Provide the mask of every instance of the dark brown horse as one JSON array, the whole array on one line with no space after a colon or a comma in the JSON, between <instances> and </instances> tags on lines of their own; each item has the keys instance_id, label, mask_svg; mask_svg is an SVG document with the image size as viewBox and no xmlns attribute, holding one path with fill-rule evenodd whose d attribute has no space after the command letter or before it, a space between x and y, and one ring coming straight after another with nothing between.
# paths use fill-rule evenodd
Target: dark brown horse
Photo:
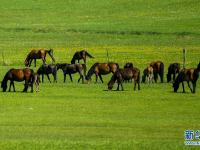
<instances>
[{"instance_id":1,"label":"dark brown horse","mask_svg":"<svg viewBox=\"0 0 200 150\"><path fill-rule=\"evenodd\" d=\"M163 83L164 75L164 63L160 61L154 61L156 62L151 62L150 65L151 66L153 67L153 71L154 77L155 82L157 82L158 76L159 74L160 78L162 84Z\"/></svg>"},{"instance_id":2,"label":"dark brown horse","mask_svg":"<svg viewBox=\"0 0 200 150\"><path fill-rule=\"evenodd\" d=\"M133 63L131 62L129 62L125 64L124 67L125 68L133 68Z\"/></svg>"},{"instance_id":3,"label":"dark brown horse","mask_svg":"<svg viewBox=\"0 0 200 150\"><path fill-rule=\"evenodd\" d=\"M75 64L75 61L78 60L78 64L81 59L83 59L85 65L86 63L86 57L88 56L90 58L95 58L93 56L89 54L86 50L83 50L75 52L75 55L74 53L73 57L71 61L71 64Z\"/></svg>"},{"instance_id":4,"label":"dark brown horse","mask_svg":"<svg viewBox=\"0 0 200 150\"><path fill-rule=\"evenodd\" d=\"M34 82L36 84L36 88L38 89L39 83L39 79L37 74L35 74L33 70L28 68L24 68L26 69L10 69L5 75L3 80L1 84L1 87L3 90L4 93L7 89L7 84L8 80L10 81L9 92L11 91L11 86L13 86L13 89L15 93L15 88L14 81L20 82L25 81L23 92L27 92L28 91L28 87L31 86L31 92L33 92L33 86Z\"/></svg>"},{"instance_id":5,"label":"dark brown horse","mask_svg":"<svg viewBox=\"0 0 200 150\"><path fill-rule=\"evenodd\" d=\"M174 92L178 92L177 91L179 87L179 84L182 83L183 93L185 93L184 82L185 81L187 81L188 86L193 94L194 92L195 94L196 84L196 83L199 77L200 67L200 61L197 67L198 68L182 69L175 80L175 82L173 84ZM192 89L190 86L190 82L192 83L193 87Z\"/></svg>"},{"instance_id":6,"label":"dark brown horse","mask_svg":"<svg viewBox=\"0 0 200 150\"><path fill-rule=\"evenodd\" d=\"M145 83L147 77L147 81L150 85L150 83L153 83L153 67L152 66L148 66L148 67L144 69L142 78L142 82Z\"/></svg>"},{"instance_id":7,"label":"dark brown horse","mask_svg":"<svg viewBox=\"0 0 200 150\"><path fill-rule=\"evenodd\" d=\"M111 78L111 79L108 84L108 90L111 90L112 89L115 82L117 81L118 85L117 90L119 90L119 86L121 85L121 89L123 90L123 86L122 85L123 81L130 80L130 79L134 79L134 90L136 90L136 86L138 83L138 90L140 90L140 70L136 68L126 68L124 69L120 69L114 73L112 77Z\"/></svg>"},{"instance_id":8,"label":"dark brown horse","mask_svg":"<svg viewBox=\"0 0 200 150\"><path fill-rule=\"evenodd\" d=\"M59 64L56 64L57 68L57 70L62 69L64 77L64 83L66 80L66 74L69 74L71 82L73 82L72 78L72 74L79 73L80 77L78 80L78 83L82 78L82 83L84 83L84 80L83 73L85 77L86 73L86 65L84 64L69 64L65 63L61 64L57 63ZM84 73L81 72L84 71Z\"/></svg>"},{"instance_id":9,"label":"dark brown horse","mask_svg":"<svg viewBox=\"0 0 200 150\"><path fill-rule=\"evenodd\" d=\"M50 83L51 83L51 81L49 75L50 74L52 74L54 78L54 82L57 82L57 66L53 64L48 64L50 65L44 64L42 65L41 65L37 71L38 76L39 75L42 75L42 82L44 82L44 75L46 75Z\"/></svg>"},{"instance_id":10,"label":"dark brown horse","mask_svg":"<svg viewBox=\"0 0 200 150\"><path fill-rule=\"evenodd\" d=\"M171 77L173 74L173 83L175 81L176 75L177 74L180 72L180 63L173 63L169 65L168 69L167 78L167 82L170 82L171 81Z\"/></svg>"},{"instance_id":11,"label":"dark brown horse","mask_svg":"<svg viewBox=\"0 0 200 150\"><path fill-rule=\"evenodd\" d=\"M34 60L35 66L36 68L36 59L42 59L43 63L43 65L46 61L46 54L50 54L49 55L52 59L54 63L55 61L55 60L53 56L53 49L47 50L41 49L37 50L33 49L27 56L26 60L25 61L25 65L26 67L30 67L33 60Z\"/></svg>"},{"instance_id":12,"label":"dark brown horse","mask_svg":"<svg viewBox=\"0 0 200 150\"><path fill-rule=\"evenodd\" d=\"M116 72L119 68L119 65L116 63L112 63L113 62L109 63L95 63L89 70L86 76L86 80L90 80L92 75L95 74L96 76L96 83L98 78L98 76L103 84L103 80L101 75L106 75L112 72L112 73Z\"/></svg>"}]
</instances>

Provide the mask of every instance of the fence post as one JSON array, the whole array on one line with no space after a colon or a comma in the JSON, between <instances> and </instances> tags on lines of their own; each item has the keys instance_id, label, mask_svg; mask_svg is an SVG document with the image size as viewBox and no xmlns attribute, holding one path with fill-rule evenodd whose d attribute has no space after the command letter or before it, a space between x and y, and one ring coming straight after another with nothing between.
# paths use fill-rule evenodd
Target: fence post
<instances>
[{"instance_id":1,"label":"fence post","mask_svg":"<svg viewBox=\"0 0 200 150\"><path fill-rule=\"evenodd\" d=\"M184 48L183 51L183 69L185 69L186 65L186 48Z\"/></svg>"}]
</instances>

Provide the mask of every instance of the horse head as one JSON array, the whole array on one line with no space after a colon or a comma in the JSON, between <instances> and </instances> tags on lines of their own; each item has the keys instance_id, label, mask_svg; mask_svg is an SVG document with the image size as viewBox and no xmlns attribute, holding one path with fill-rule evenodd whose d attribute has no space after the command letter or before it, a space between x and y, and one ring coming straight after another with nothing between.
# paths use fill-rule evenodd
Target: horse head
<instances>
[{"instance_id":1,"label":"horse head","mask_svg":"<svg viewBox=\"0 0 200 150\"><path fill-rule=\"evenodd\" d=\"M52 58L53 62L55 62L55 59L53 55L53 49L50 49L47 51L50 57Z\"/></svg>"},{"instance_id":2,"label":"horse head","mask_svg":"<svg viewBox=\"0 0 200 150\"><path fill-rule=\"evenodd\" d=\"M175 82L173 84L174 92L178 92L177 91L179 87L179 83Z\"/></svg>"}]
</instances>

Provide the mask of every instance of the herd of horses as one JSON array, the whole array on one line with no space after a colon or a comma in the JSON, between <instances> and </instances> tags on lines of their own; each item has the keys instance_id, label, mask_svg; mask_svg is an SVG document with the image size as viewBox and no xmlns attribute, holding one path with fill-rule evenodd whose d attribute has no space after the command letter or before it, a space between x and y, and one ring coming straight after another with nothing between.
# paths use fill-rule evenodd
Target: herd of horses
<instances>
[{"instance_id":1,"label":"herd of horses","mask_svg":"<svg viewBox=\"0 0 200 150\"><path fill-rule=\"evenodd\" d=\"M25 60L25 64L26 68L22 69L16 69L12 68L6 73L1 83L1 87L4 93L7 89L7 82L10 81L9 91L11 91L11 87L13 87L13 91L15 91L14 81L20 82L25 81L23 92L27 92L30 85L31 89L31 92L33 92L33 85L36 84L36 91L39 91L40 76L42 76L42 82L44 82L44 75L46 75L50 83L51 81L49 75L52 74L54 78L54 82L57 82L57 72L60 68L62 70L64 77L64 83L66 80L66 75L68 74L72 82L72 74L78 73L80 76L78 82L82 81L83 84L85 80L90 81L93 74L96 76L96 83L99 78L103 84L103 80L102 75L106 75L110 73L114 74L113 75L108 83L108 90L112 90L115 83L118 83L117 90L119 90L121 85L121 90L124 90L123 85L124 82L134 82L134 90L136 90L136 85L140 91L140 82L145 83L147 79L148 84L158 81L158 77L160 78L160 82L163 83L164 81L164 63L161 61L156 61L152 62L145 68L143 72L142 79L140 79L140 70L134 66L131 62L126 63L123 68L119 67L118 63L111 62L105 63L94 63L91 67L87 73L86 62L86 57L95 58L85 50L78 51L72 56L71 64L65 63L59 63L55 64L55 59L53 55L53 49L46 50L44 49L40 49L38 50L34 49L30 51ZM173 63L169 65L168 69L167 78L167 82L173 83L174 93L178 90L180 83L182 83L183 92L185 92L184 81L186 81L192 93L195 93L196 89L196 83L199 77L200 67L200 61L196 68L185 69L184 67L182 70L179 63ZM38 69L36 73L30 67L33 60L36 68L36 59L41 59L43 63ZM52 59L52 64L46 64L46 57L47 53ZM81 59L84 61L84 64L78 64ZM190 86L190 82L192 83L192 87ZM75 62L78 61L78 63Z\"/></svg>"}]
</instances>

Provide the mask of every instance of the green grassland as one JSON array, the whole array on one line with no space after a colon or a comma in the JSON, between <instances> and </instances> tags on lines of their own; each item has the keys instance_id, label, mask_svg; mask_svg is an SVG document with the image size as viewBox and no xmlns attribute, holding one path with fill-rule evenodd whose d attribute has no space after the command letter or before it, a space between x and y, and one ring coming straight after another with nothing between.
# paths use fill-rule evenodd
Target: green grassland
<instances>
[{"instance_id":1,"label":"green grassland","mask_svg":"<svg viewBox=\"0 0 200 150\"><path fill-rule=\"evenodd\" d=\"M124 84L125 91L107 91L107 83L112 75L104 76L104 83L94 83L94 76L90 84L77 83L78 75L75 75L73 84L67 76L67 83L63 83L62 71L58 71L58 83L48 83L45 77L45 83L40 85L40 93L22 93L23 83L16 83L17 92L0 93L0 149L20 149L42 149L139 149L198 149L199 147L184 145L184 131L188 129L200 130L199 120L200 106L200 81L197 85L197 93L191 94L186 86L187 92L183 95L181 87L177 93L173 93L172 84L166 82L151 85L141 84L141 91L133 91L133 83ZM24 61L27 54L32 48L53 48L56 62L70 62L73 54L76 50L86 49L96 58L87 60L87 69L95 62L107 62L106 51L109 51L109 61L118 62L121 68L129 60L142 71L152 60L162 60L165 65L165 74L169 64L173 62L182 62L182 49L187 48L187 67L196 67L200 59L200 0L170 0L166 1L158 0L87 0L29 0L1 0L0 11L0 80L9 68L24 68ZM38 60L37 67L42 63ZM46 60L51 63L50 57Z\"/></svg>"}]
</instances>

